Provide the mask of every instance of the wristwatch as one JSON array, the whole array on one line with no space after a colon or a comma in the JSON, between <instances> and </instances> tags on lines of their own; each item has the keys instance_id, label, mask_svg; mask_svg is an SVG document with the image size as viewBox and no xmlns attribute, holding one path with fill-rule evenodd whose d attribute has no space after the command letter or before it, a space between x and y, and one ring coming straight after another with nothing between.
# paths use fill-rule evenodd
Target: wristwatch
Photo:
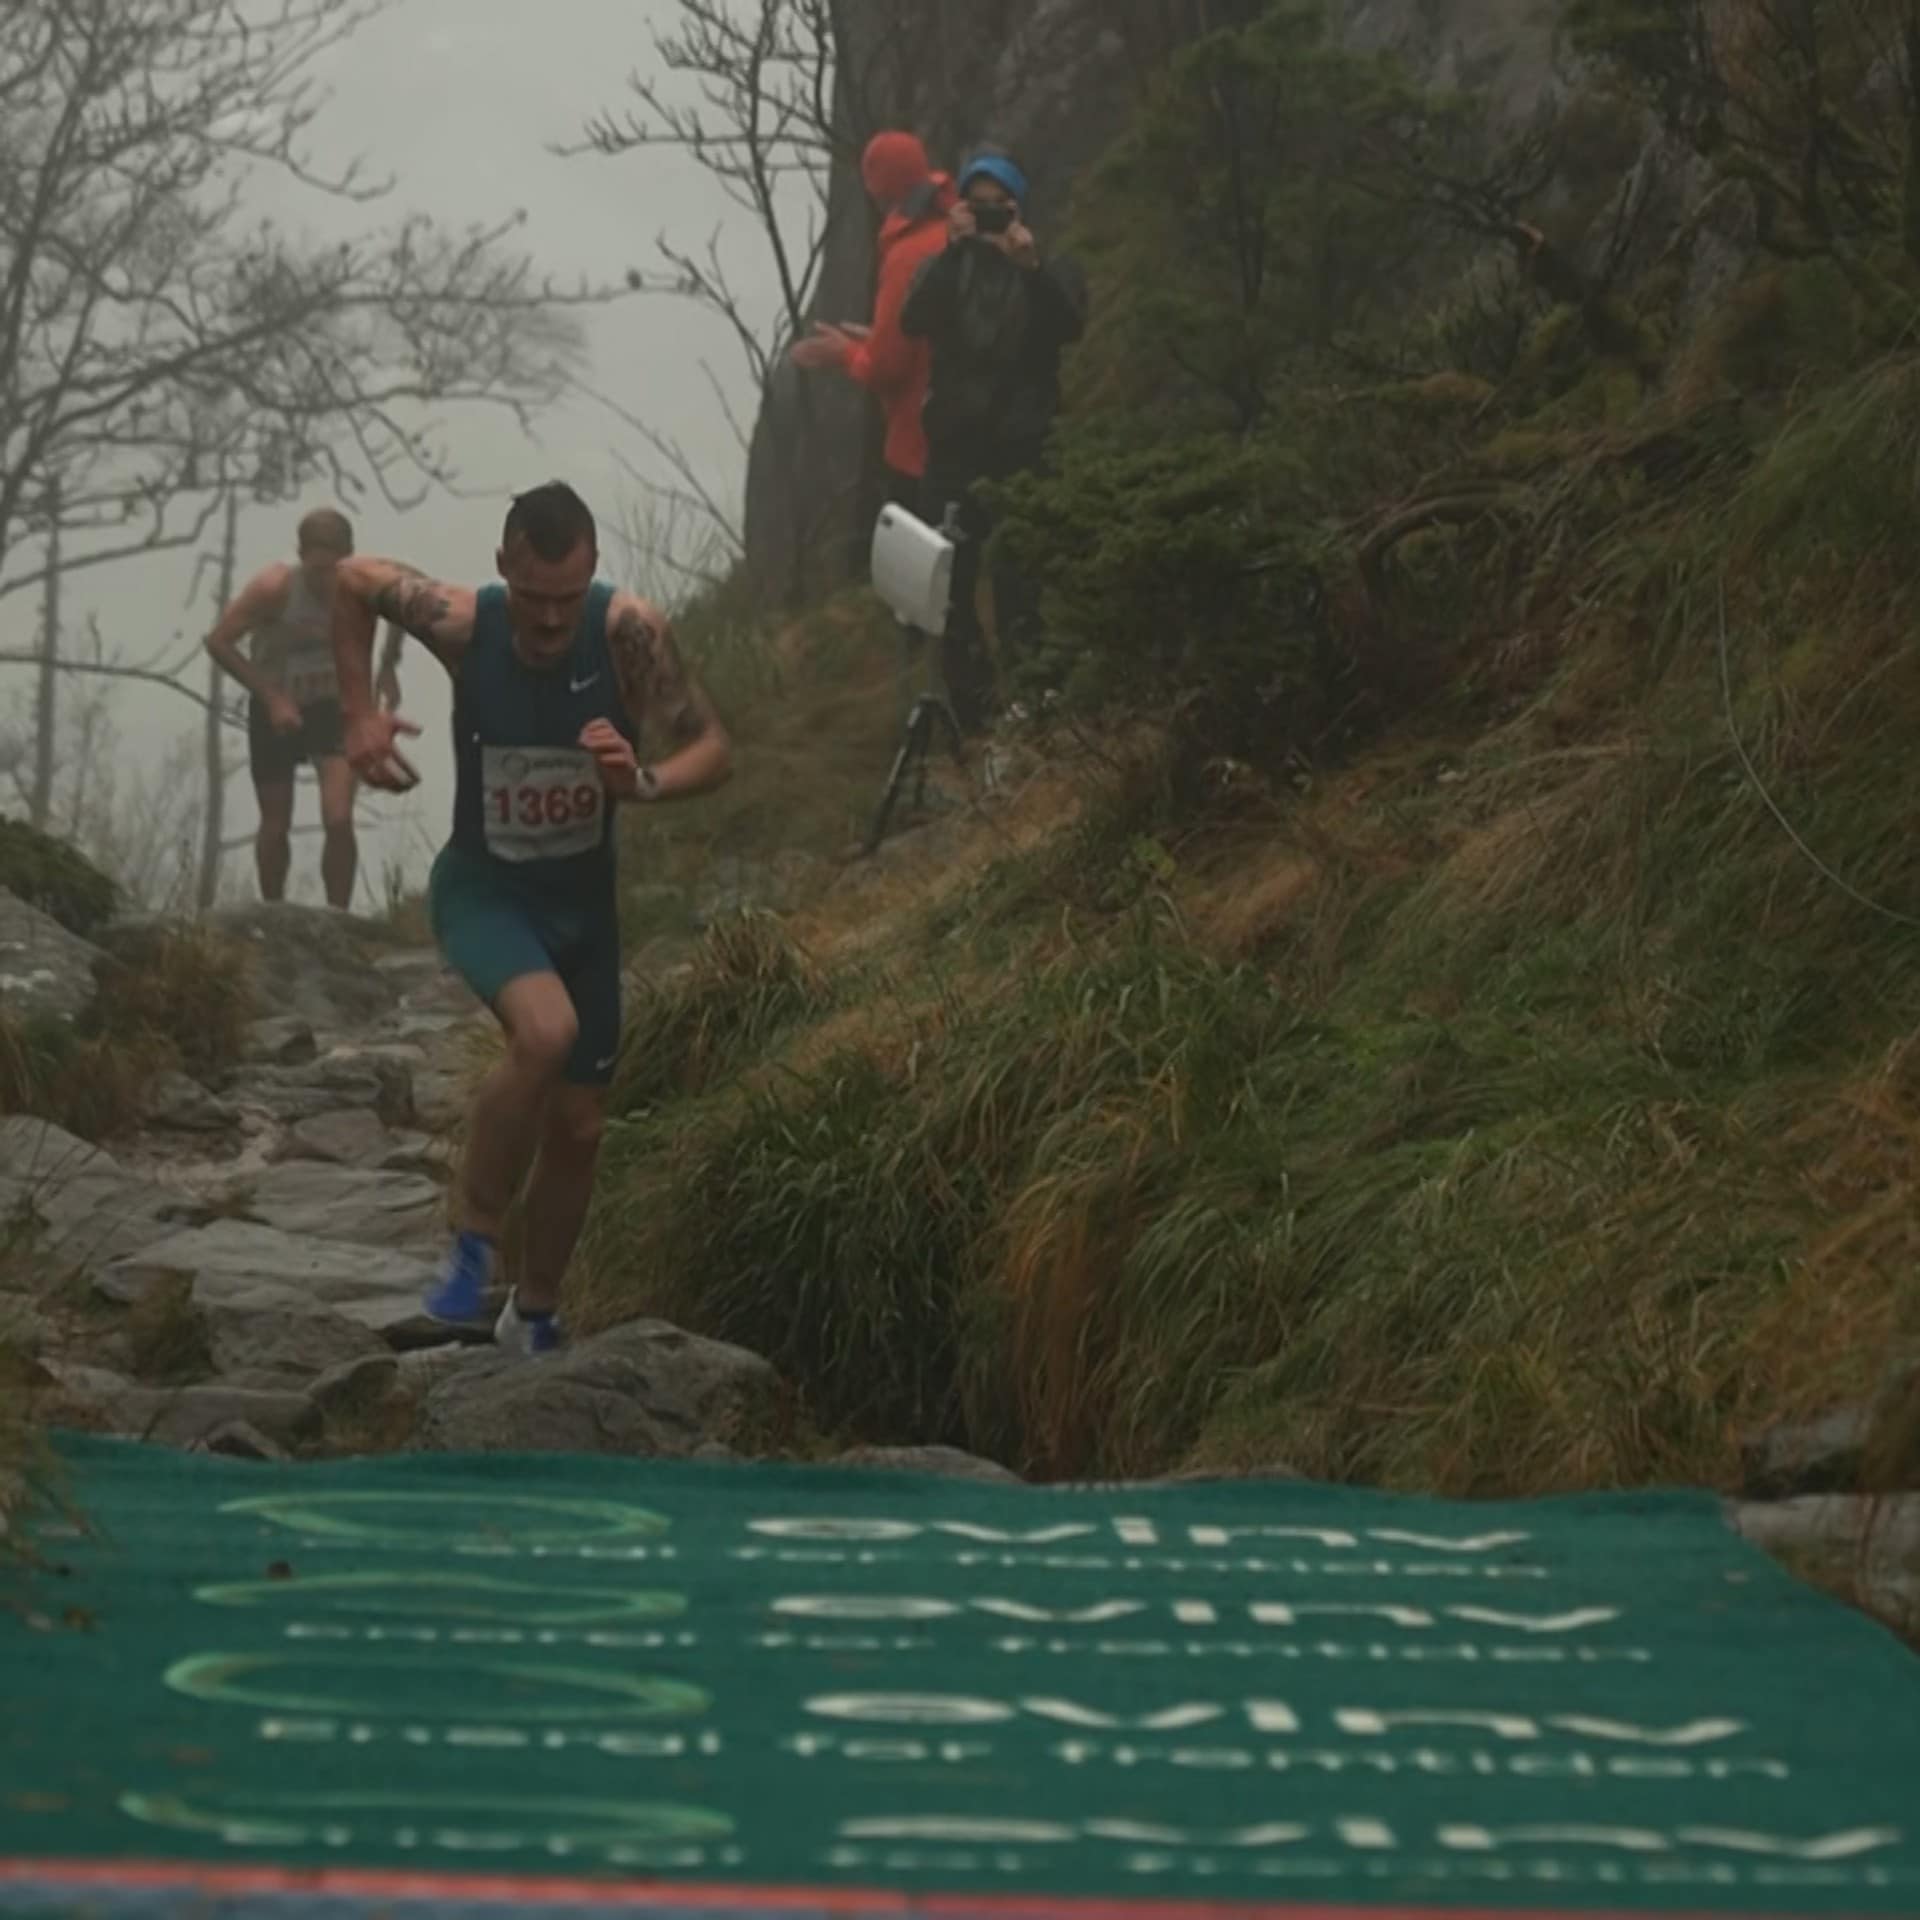
<instances>
[{"instance_id":1,"label":"wristwatch","mask_svg":"<svg viewBox=\"0 0 1920 1920\"><path fill-rule=\"evenodd\" d=\"M650 766L642 766L637 769L636 790L635 798L642 801L652 801L658 799L660 792L660 785L658 776Z\"/></svg>"}]
</instances>

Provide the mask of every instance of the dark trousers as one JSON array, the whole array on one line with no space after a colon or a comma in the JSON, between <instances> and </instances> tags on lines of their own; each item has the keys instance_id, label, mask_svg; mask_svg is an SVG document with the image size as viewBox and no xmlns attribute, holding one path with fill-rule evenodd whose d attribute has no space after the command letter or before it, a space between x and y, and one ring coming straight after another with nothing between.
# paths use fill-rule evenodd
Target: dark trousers
<instances>
[{"instance_id":1,"label":"dark trousers","mask_svg":"<svg viewBox=\"0 0 1920 1920\"><path fill-rule=\"evenodd\" d=\"M984 733L993 714L994 671L978 612L978 593L986 547L996 527L996 517L979 496L980 483L1001 481L1039 466L1039 455L1001 453L992 457L945 455L937 448L924 485L922 515L936 528L945 525L951 513L957 543L951 607L942 643L942 674L948 699L963 733ZM994 627L1003 674L1034 653L1040 635L1040 597L1037 584L1002 549L996 552L990 569Z\"/></svg>"}]
</instances>

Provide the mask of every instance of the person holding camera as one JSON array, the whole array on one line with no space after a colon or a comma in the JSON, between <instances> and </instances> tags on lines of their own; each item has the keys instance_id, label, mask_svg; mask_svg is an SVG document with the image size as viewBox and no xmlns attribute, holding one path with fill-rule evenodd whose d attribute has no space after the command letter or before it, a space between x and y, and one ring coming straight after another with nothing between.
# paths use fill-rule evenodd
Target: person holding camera
<instances>
[{"instance_id":1,"label":"person holding camera","mask_svg":"<svg viewBox=\"0 0 1920 1920\"><path fill-rule=\"evenodd\" d=\"M963 732L978 736L991 724L993 679L976 606L982 555L995 523L979 487L1039 469L1060 404L1060 357L1085 332L1087 283L1071 259L1045 256L1025 217L1029 181L1011 156L983 147L962 166L944 249L920 268L901 314L902 332L930 343L931 369L923 420L928 444L925 514L958 535L952 603L941 653L947 696ZM996 554L992 570L994 617L1003 667L1009 666L1038 642L1038 586L1004 555Z\"/></svg>"}]
</instances>

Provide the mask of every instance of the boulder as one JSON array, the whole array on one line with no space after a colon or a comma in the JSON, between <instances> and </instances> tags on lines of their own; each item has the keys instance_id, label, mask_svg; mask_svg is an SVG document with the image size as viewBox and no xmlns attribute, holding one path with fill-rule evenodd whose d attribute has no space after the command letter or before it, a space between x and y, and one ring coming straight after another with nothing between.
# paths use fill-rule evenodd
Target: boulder
<instances>
[{"instance_id":1,"label":"boulder","mask_svg":"<svg viewBox=\"0 0 1920 1920\"><path fill-rule=\"evenodd\" d=\"M1748 1541L1785 1561L1793 1571L1838 1588L1884 1618L1908 1628L1920 1627L1920 1493L1880 1497L1839 1495L1807 1496L1777 1502L1732 1504L1728 1514L1733 1525Z\"/></svg>"},{"instance_id":2,"label":"boulder","mask_svg":"<svg viewBox=\"0 0 1920 1920\"><path fill-rule=\"evenodd\" d=\"M1747 1437L1742 1443L1743 1490L1750 1499L1763 1500L1857 1490L1874 1428L1874 1412L1866 1407L1841 1410L1809 1424L1771 1428Z\"/></svg>"},{"instance_id":3,"label":"boulder","mask_svg":"<svg viewBox=\"0 0 1920 1920\"><path fill-rule=\"evenodd\" d=\"M422 1322L419 1300L436 1273L430 1264L402 1253L296 1235L250 1222L223 1220L170 1236L107 1265L95 1277L95 1290L110 1300L131 1305L171 1275L188 1275L194 1306L204 1312L224 1307L270 1307L291 1292L313 1306L329 1308L385 1338L411 1339Z\"/></svg>"},{"instance_id":4,"label":"boulder","mask_svg":"<svg viewBox=\"0 0 1920 1920\"><path fill-rule=\"evenodd\" d=\"M236 1131L241 1121L240 1110L183 1073L170 1071L158 1075L145 1091L142 1104L145 1124L160 1131L218 1134Z\"/></svg>"},{"instance_id":5,"label":"boulder","mask_svg":"<svg viewBox=\"0 0 1920 1920\"><path fill-rule=\"evenodd\" d=\"M303 1385L359 1360L390 1356L383 1338L361 1322L316 1302L297 1288L261 1283L241 1290L203 1277L191 1295L215 1373L229 1380L243 1377L248 1384Z\"/></svg>"},{"instance_id":6,"label":"boulder","mask_svg":"<svg viewBox=\"0 0 1920 1920\"><path fill-rule=\"evenodd\" d=\"M413 1252L425 1258L435 1255L446 1236L443 1189L417 1174L381 1172L308 1160L292 1160L250 1177L235 1192L249 1218L288 1235Z\"/></svg>"},{"instance_id":7,"label":"boulder","mask_svg":"<svg viewBox=\"0 0 1920 1920\"><path fill-rule=\"evenodd\" d=\"M417 1074L414 1083L414 1117L420 1125L435 1133L452 1132L463 1121L474 1083L474 1074L464 1069L430 1068Z\"/></svg>"},{"instance_id":8,"label":"boulder","mask_svg":"<svg viewBox=\"0 0 1920 1920\"><path fill-rule=\"evenodd\" d=\"M999 1463L951 1447L936 1444L932 1446L865 1446L853 1448L835 1457L829 1464L850 1469L881 1470L1003 1483L1019 1483L1021 1477Z\"/></svg>"},{"instance_id":9,"label":"boulder","mask_svg":"<svg viewBox=\"0 0 1920 1920\"><path fill-rule=\"evenodd\" d=\"M314 1115L293 1122L278 1150L277 1158L290 1161L308 1160L342 1167L370 1169L380 1167L394 1151L396 1137L375 1112L365 1108L348 1108Z\"/></svg>"},{"instance_id":10,"label":"boulder","mask_svg":"<svg viewBox=\"0 0 1920 1920\"><path fill-rule=\"evenodd\" d=\"M196 1445L196 1449L221 1456L267 1462L283 1462L291 1458L286 1449L269 1438L248 1422L239 1420L226 1423Z\"/></svg>"},{"instance_id":11,"label":"boulder","mask_svg":"<svg viewBox=\"0 0 1920 1920\"><path fill-rule=\"evenodd\" d=\"M318 1377L307 1391L326 1419L331 1420L361 1416L383 1404L403 1384L400 1358L386 1350L348 1360Z\"/></svg>"},{"instance_id":12,"label":"boulder","mask_svg":"<svg viewBox=\"0 0 1920 1920\"><path fill-rule=\"evenodd\" d=\"M277 1016L249 1023L244 1044L244 1058L250 1062L281 1065L299 1065L312 1061L318 1053L317 1041L311 1024L294 1016Z\"/></svg>"},{"instance_id":13,"label":"boulder","mask_svg":"<svg viewBox=\"0 0 1920 1920\"><path fill-rule=\"evenodd\" d=\"M96 991L94 969L103 951L7 890L0 887L0 1011L20 1021L50 1019L69 1023L88 1007Z\"/></svg>"},{"instance_id":14,"label":"boulder","mask_svg":"<svg viewBox=\"0 0 1920 1920\"><path fill-rule=\"evenodd\" d=\"M41 1363L55 1385L41 1406L42 1417L53 1427L73 1427L186 1448L235 1423L244 1423L282 1446L318 1436L321 1416L309 1397L302 1392L207 1384L173 1388L140 1386L105 1370L52 1362Z\"/></svg>"},{"instance_id":15,"label":"boulder","mask_svg":"<svg viewBox=\"0 0 1920 1920\"><path fill-rule=\"evenodd\" d=\"M419 1427L419 1444L431 1451L560 1452L687 1458L712 1442L747 1448L784 1430L790 1418L790 1394L770 1362L739 1348L703 1338L651 1319L609 1331L549 1359L531 1362L503 1355L477 1357L434 1381L429 1388Z\"/></svg>"},{"instance_id":16,"label":"boulder","mask_svg":"<svg viewBox=\"0 0 1920 1920\"><path fill-rule=\"evenodd\" d=\"M198 1215L194 1203L179 1192L130 1174L105 1152L42 1120L18 1115L0 1118L0 1214L11 1220L26 1220L38 1226L38 1244L56 1265L94 1274L115 1260L167 1236Z\"/></svg>"},{"instance_id":17,"label":"boulder","mask_svg":"<svg viewBox=\"0 0 1920 1920\"><path fill-rule=\"evenodd\" d=\"M363 1027L394 1011L399 995L392 977L376 963L393 949L393 937L379 924L333 910L283 903L257 903L211 916L213 927L243 942L252 954L259 1001L282 1016L298 1019L323 1033Z\"/></svg>"},{"instance_id":18,"label":"boulder","mask_svg":"<svg viewBox=\"0 0 1920 1920\"><path fill-rule=\"evenodd\" d=\"M373 1053L335 1051L300 1066L254 1066L237 1073L226 1087L227 1097L240 1106L254 1108L283 1123L295 1123L306 1118L348 1110L368 1110L390 1125L405 1125L414 1117L413 1069L407 1061Z\"/></svg>"}]
</instances>

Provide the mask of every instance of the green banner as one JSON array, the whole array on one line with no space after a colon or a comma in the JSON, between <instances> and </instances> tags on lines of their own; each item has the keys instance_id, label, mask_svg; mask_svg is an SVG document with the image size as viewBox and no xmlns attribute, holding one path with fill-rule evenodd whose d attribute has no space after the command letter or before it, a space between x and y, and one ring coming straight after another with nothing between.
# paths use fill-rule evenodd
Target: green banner
<instances>
[{"instance_id":1,"label":"green banner","mask_svg":"<svg viewBox=\"0 0 1920 1920\"><path fill-rule=\"evenodd\" d=\"M1920 1664L1869 1622L1802 1588L1727 1531L1715 1501L1682 1495L1469 1507L1276 1482L1039 1491L905 1476L540 1457L394 1458L310 1468L266 1468L82 1440L64 1449L92 1536L45 1544L65 1569L27 1582L23 1610L0 1614L0 1847L17 1886L95 1862L404 1870L411 1875L1024 1897L1023 1912L1069 1897L1429 1912L1888 1914L1920 1913Z\"/></svg>"}]
</instances>

